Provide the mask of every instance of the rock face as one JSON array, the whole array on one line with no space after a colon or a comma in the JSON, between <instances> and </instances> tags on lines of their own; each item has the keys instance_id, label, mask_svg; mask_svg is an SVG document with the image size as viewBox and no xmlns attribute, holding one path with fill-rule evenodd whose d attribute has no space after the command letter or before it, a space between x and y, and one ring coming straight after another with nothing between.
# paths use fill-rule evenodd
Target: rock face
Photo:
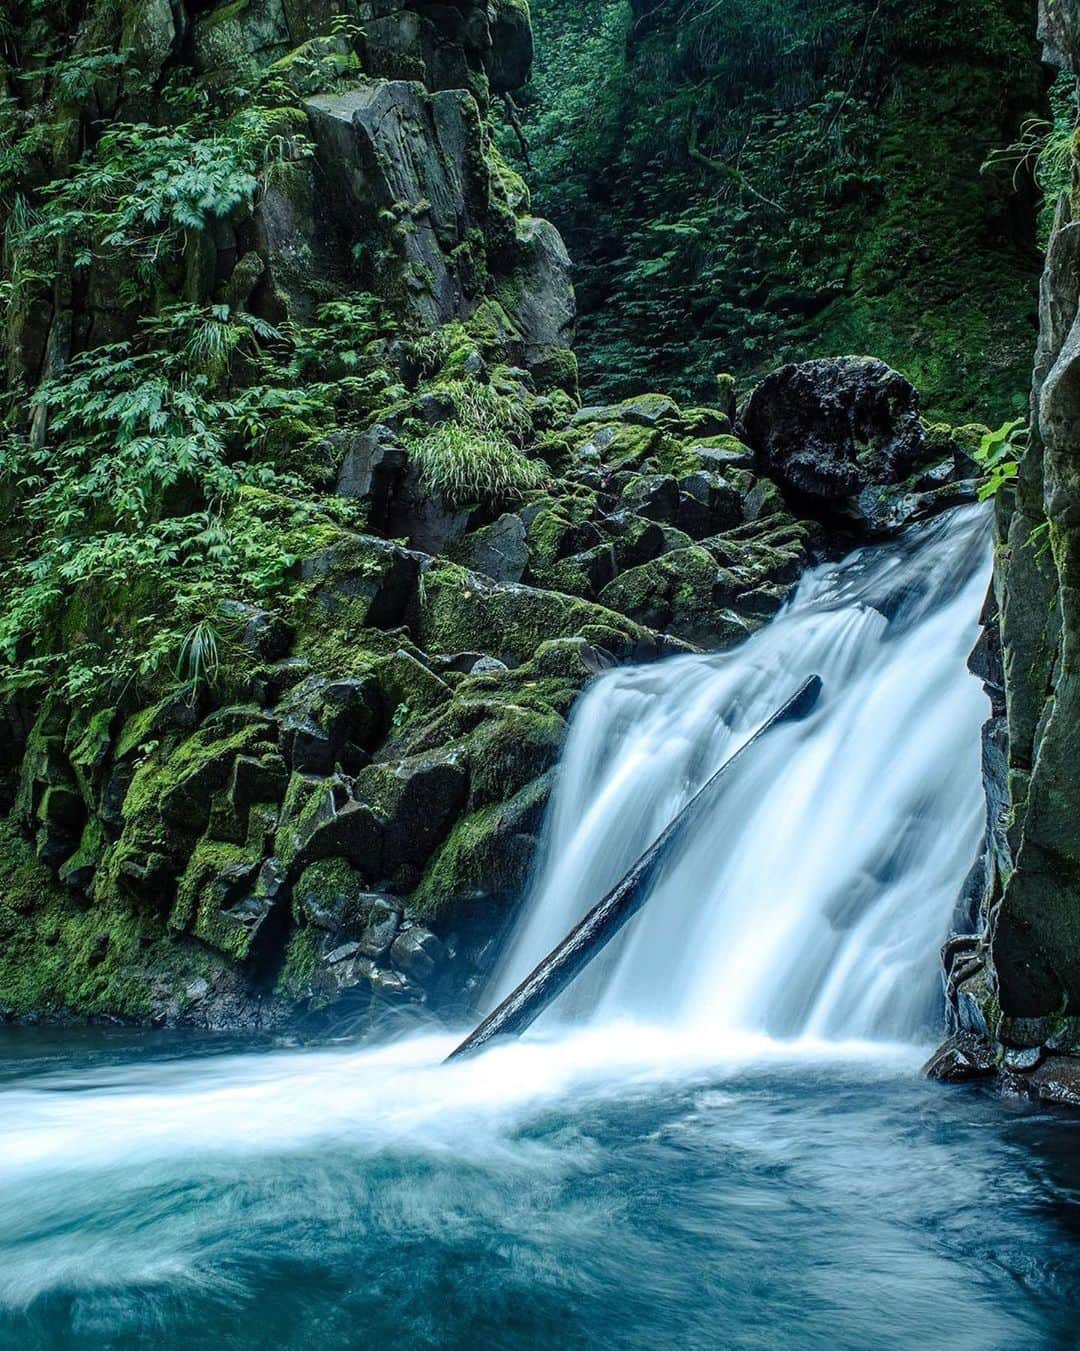
<instances>
[{"instance_id":1,"label":"rock face","mask_svg":"<svg viewBox=\"0 0 1080 1351\"><path fill-rule=\"evenodd\" d=\"M971 936L952 940L946 951L948 986L955 1023L997 1041L1003 1049L1005 1086L1062 1101L1075 1101L1076 1062L1062 1057L1080 1054L1080 796L1076 771L1080 749L1080 607L1077 603L1080 556L1080 231L1069 196L1062 196L1049 248L1040 295L1040 328L1032 394L1032 439L1021 463L1015 490L998 507L999 549L985 635L972 658L972 668L984 679L994 707L984 740L984 772L988 803L988 832L981 875L986 881ZM1047 59L1080 73L1080 9L1073 0L1039 6Z\"/></svg>"}]
</instances>

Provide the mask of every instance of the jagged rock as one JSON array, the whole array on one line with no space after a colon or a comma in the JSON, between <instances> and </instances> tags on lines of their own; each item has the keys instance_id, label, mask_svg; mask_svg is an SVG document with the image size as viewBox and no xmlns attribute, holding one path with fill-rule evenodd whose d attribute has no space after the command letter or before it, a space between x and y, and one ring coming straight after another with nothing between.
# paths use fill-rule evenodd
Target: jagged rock
<instances>
[{"instance_id":1,"label":"jagged rock","mask_svg":"<svg viewBox=\"0 0 1080 1351\"><path fill-rule=\"evenodd\" d=\"M422 869L446 835L453 821L465 804L468 792L468 776L457 751L451 750L437 754L419 755L388 764L372 765L357 776L355 790L358 802L368 804L383 821L382 869L391 879L402 869Z\"/></svg>"},{"instance_id":2,"label":"jagged rock","mask_svg":"<svg viewBox=\"0 0 1080 1351\"><path fill-rule=\"evenodd\" d=\"M523 893L539 846L540 825L551 789L550 775L530 785L512 799L471 813L461 819L431 863L412 901L420 917L438 918L442 928L479 913L490 922L509 909Z\"/></svg>"},{"instance_id":3,"label":"jagged rock","mask_svg":"<svg viewBox=\"0 0 1080 1351\"><path fill-rule=\"evenodd\" d=\"M683 477L678 481L679 499L674 524L693 539L701 539L739 524L743 519L743 499L738 489L721 475L703 470Z\"/></svg>"},{"instance_id":4,"label":"jagged rock","mask_svg":"<svg viewBox=\"0 0 1080 1351\"><path fill-rule=\"evenodd\" d=\"M727 607L743 589L737 578L718 567L713 557L703 548L692 546L667 553L658 559L621 574L600 595L600 603L625 613L647 626L711 647L728 646L746 636L749 626Z\"/></svg>"},{"instance_id":5,"label":"jagged rock","mask_svg":"<svg viewBox=\"0 0 1080 1351\"><path fill-rule=\"evenodd\" d=\"M530 561L525 526L519 515L505 514L493 523L471 533L463 539L455 552L455 558L469 568L502 583L520 582Z\"/></svg>"},{"instance_id":6,"label":"jagged rock","mask_svg":"<svg viewBox=\"0 0 1080 1351\"><path fill-rule=\"evenodd\" d=\"M293 97L309 96L333 86L346 77L359 75L360 63L351 43L344 34L310 37L283 57L269 66L266 72L266 82L273 86L285 85Z\"/></svg>"},{"instance_id":7,"label":"jagged rock","mask_svg":"<svg viewBox=\"0 0 1080 1351\"><path fill-rule=\"evenodd\" d=\"M431 931L419 926L413 926L404 930L395 940L390 950L390 958L396 968L422 985L431 984L441 973L447 961L447 954L444 945Z\"/></svg>"},{"instance_id":8,"label":"jagged rock","mask_svg":"<svg viewBox=\"0 0 1080 1351\"><path fill-rule=\"evenodd\" d=\"M424 282L405 291L415 317L430 328L469 315L469 290L459 275L455 250L465 243L470 230L485 226L489 191L482 158L470 152L483 143L475 104L462 89L428 93L419 84L400 81L374 81L341 94L320 95L305 103L321 162L333 167L335 192L343 196L342 216L371 220L374 213L414 207L409 228L396 236L405 268Z\"/></svg>"},{"instance_id":9,"label":"jagged rock","mask_svg":"<svg viewBox=\"0 0 1080 1351\"><path fill-rule=\"evenodd\" d=\"M870 485L897 483L907 477L926 454L925 436L920 419L918 394L907 380L878 359L849 356L785 366L764 379L753 392L740 419L747 442L755 450L759 470L785 488L821 505L834 505L855 497Z\"/></svg>"},{"instance_id":10,"label":"jagged rock","mask_svg":"<svg viewBox=\"0 0 1080 1351\"><path fill-rule=\"evenodd\" d=\"M277 710L280 749L289 767L300 772L329 774L343 757L354 765L363 757L381 723L380 689L374 676L334 681L319 675L311 675L289 692Z\"/></svg>"},{"instance_id":11,"label":"jagged rock","mask_svg":"<svg viewBox=\"0 0 1080 1351\"><path fill-rule=\"evenodd\" d=\"M526 532L528 556L528 580L547 587L580 593L580 569L577 565L560 566L565 560L605 543L601 529L589 519L592 508L591 498L563 504L547 499L532 504L521 513Z\"/></svg>"},{"instance_id":12,"label":"jagged rock","mask_svg":"<svg viewBox=\"0 0 1080 1351\"><path fill-rule=\"evenodd\" d=\"M621 502L623 508L652 521L675 525L679 510L680 498L679 486L673 476L657 474L635 477L623 491Z\"/></svg>"},{"instance_id":13,"label":"jagged rock","mask_svg":"<svg viewBox=\"0 0 1080 1351\"><path fill-rule=\"evenodd\" d=\"M373 536L351 535L304 560L300 570L302 580L312 584L316 601L331 618L352 614L359 626L390 628L400 625L426 560L423 556Z\"/></svg>"},{"instance_id":14,"label":"jagged rock","mask_svg":"<svg viewBox=\"0 0 1080 1351\"><path fill-rule=\"evenodd\" d=\"M705 443L694 443L688 446L686 454L698 457L704 469L722 474L726 469L753 469L755 465L755 456L752 449L730 435L720 435Z\"/></svg>"},{"instance_id":15,"label":"jagged rock","mask_svg":"<svg viewBox=\"0 0 1080 1351\"><path fill-rule=\"evenodd\" d=\"M409 652L400 649L398 652L378 663L374 671L386 714L392 719L403 708L412 713L429 711L446 702L451 696L451 689L443 679Z\"/></svg>"},{"instance_id":16,"label":"jagged rock","mask_svg":"<svg viewBox=\"0 0 1080 1351\"><path fill-rule=\"evenodd\" d=\"M282 0L246 0L246 3L219 5L197 19L193 29L192 42L195 69L201 73L228 69L241 57L261 56L267 64L286 53L289 43L289 31Z\"/></svg>"},{"instance_id":17,"label":"jagged rock","mask_svg":"<svg viewBox=\"0 0 1080 1351\"><path fill-rule=\"evenodd\" d=\"M947 1083L956 1083L993 1076L997 1071L997 1053L992 1042L969 1031L961 1031L946 1041L935 1053L923 1068L923 1073L929 1078Z\"/></svg>"},{"instance_id":18,"label":"jagged rock","mask_svg":"<svg viewBox=\"0 0 1080 1351\"><path fill-rule=\"evenodd\" d=\"M488 656L481 656L470 665L467 673L475 675L494 674L508 670L507 664L496 658Z\"/></svg>"},{"instance_id":19,"label":"jagged rock","mask_svg":"<svg viewBox=\"0 0 1080 1351\"><path fill-rule=\"evenodd\" d=\"M393 497L400 486L407 464L407 455L391 429L383 424L377 424L362 433L336 433L337 440L345 445L345 453L341 460L337 484L337 494L347 498L367 500L370 504L369 522L373 528L383 528L389 519Z\"/></svg>"},{"instance_id":20,"label":"jagged rock","mask_svg":"<svg viewBox=\"0 0 1080 1351\"><path fill-rule=\"evenodd\" d=\"M664 531L658 523L627 510L622 510L600 520L600 526L612 539L616 566L620 571L652 561L666 551L667 545Z\"/></svg>"}]
</instances>

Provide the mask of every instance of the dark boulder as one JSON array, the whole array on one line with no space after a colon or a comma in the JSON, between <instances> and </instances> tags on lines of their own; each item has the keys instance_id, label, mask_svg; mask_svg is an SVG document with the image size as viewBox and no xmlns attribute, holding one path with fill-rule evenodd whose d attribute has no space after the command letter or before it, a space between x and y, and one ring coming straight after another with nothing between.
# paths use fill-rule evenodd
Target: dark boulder
<instances>
[{"instance_id":1,"label":"dark boulder","mask_svg":"<svg viewBox=\"0 0 1080 1351\"><path fill-rule=\"evenodd\" d=\"M436 980L447 962L447 952L443 944L431 931L419 926L406 928L396 939L390 950L390 957L393 964L399 971L423 985L427 985Z\"/></svg>"},{"instance_id":2,"label":"dark boulder","mask_svg":"<svg viewBox=\"0 0 1080 1351\"><path fill-rule=\"evenodd\" d=\"M917 391L904 377L881 361L870 357L844 357L788 365L771 374L753 392L742 414L743 436L756 453L758 469L789 491L823 505L842 504L872 485L898 483L908 476L927 452Z\"/></svg>"},{"instance_id":3,"label":"dark boulder","mask_svg":"<svg viewBox=\"0 0 1080 1351\"><path fill-rule=\"evenodd\" d=\"M505 514L493 523L468 534L454 552L454 557L468 568L485 575L500 583L515 583L521 581L529 562L529 552L525 527L520 515Z\"/></svg>"}]
</instances>

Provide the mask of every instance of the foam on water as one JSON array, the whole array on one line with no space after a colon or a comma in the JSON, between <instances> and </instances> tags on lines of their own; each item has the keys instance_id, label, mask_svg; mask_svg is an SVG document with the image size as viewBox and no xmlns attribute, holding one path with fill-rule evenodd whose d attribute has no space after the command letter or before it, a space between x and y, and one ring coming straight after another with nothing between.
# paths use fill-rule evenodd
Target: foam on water
<instances>
[{"instance_id":1,"label":"foam on water","mask_svg":"<svg viewBox=\"0 0 1080 1351\"><path fill-rule=\"evenodd\" d=\"M490 997L507 994L618 879L732 752L813 672L824 678L824 695L810 720L775 729L729 777L702 826L673 852L647 906L552 1015L603 1022L624 1015L670 1024L785 1037L892 1039L927 1037L941 1021L937 951L947 935L962 882L977 853L984 812L979 769L979 733L988 710L985 695L966 667L989 574L988 519L975 507L950 515L888 547L865 550L806 574L792 602L775 621L733 652L613 671L593 684L574 716L550 821L544 861L518 934Z\"/></svg>"},{"instance_id":2,"label":"foam on water","mask_svg":"<svg viewBox=\"0 0 1080 1351\"><path fill-rule=\"evenodd\" d=\"M38 1064L0 1086L0 1338L17 1347L186 1346L215 1335L228 1347L292 1346L353 1346L359 1327L394 1344L538 1344L713 1344L718 1325L737 1331L733 1345L776 1345L774 1335L738 1340L763 1306L748 1271L766 1270L778 1311L799 1303L802 1344L832 1347L853 1253L877 1253L849 1344L906 1345L915 1300L933 1289L952 1300L983 1253L951 1258L918 1227L949 1223L935 1142L903 1134L922 1100L912 1073L941 1013L937 952L979 837L982 814L978 756L986 698L965 669L990 565L986 515L974 509L939 521L899 544L812 571L779 619L734 652L612 672L596 681L574 716L534 891L491 998L512 986L614 882L733 750L813 671L826 689L812 718L769 734L718 797L704 827L673 856L648 905L584 982L524 1039L443 1068L461 1033L422 1034L379 1047L338 1046L89 1065L74 1056L53 1072ZM957 1198L984 1193L1003 1165L971 1155L961 1113L946 1160ZM1023 1319L1007 1281L995 1305L969 1289L967 1303L1005 1345ZM916 1167L928 1178L916 1196L903 1179ZM933 1328L938 1310L927 1302L918 1327ZM1022 1253L1026 1234L1009 1232L1001 1241ZM899 1340L879 1336L887 1314ZM812 1272L818 1305L802 1291Z\"/></svg>"}]
</instances>

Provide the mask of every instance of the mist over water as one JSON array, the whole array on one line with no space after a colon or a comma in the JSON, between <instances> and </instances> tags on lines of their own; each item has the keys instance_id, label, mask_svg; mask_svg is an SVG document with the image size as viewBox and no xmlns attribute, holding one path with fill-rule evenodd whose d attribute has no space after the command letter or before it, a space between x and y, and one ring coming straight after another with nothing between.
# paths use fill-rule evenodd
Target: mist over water
<instances>
[{"instance_id":1,"label":"mist over water","mask_svg":"<svg viewBox=\"0 0 1080 1351\"><path fill-rule=\"evenodd\" d=\"M460 1028L382 1044L248 1048L135 1034L0 1030L0 1347L44 1351L90 1348L152 1348L557 1347L1064 1347L1080 1338L1080 1124L973 1092L945 1091L916 1076L940 1003L936 950L979 837L978 731L986 701L964 668L985 586L989 554L983 517L970 511L808 577L787 612L737 652L612 673L598 681L576 716L537 885L499 983L504 987L555 943L724 759L811 670L825 677L825 696L811 720L773 733L717 801L706 830L685 842L649 904L570 1005L555 1009L525 1040L443 1068Z\"/></svg>"}]
</instances>

